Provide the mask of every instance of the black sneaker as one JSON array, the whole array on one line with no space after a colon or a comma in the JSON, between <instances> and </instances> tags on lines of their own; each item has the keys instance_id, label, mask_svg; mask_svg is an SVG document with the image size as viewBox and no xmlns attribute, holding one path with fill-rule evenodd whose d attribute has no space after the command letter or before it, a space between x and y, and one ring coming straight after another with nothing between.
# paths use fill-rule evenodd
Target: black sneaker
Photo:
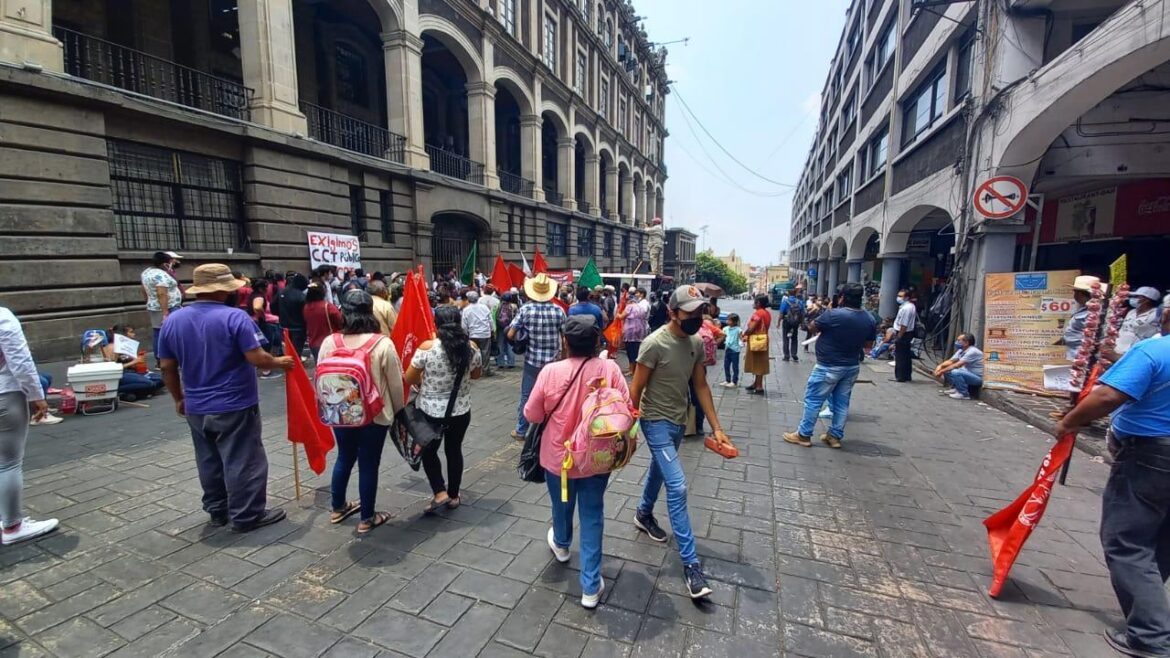
<instances>
[{"instance_id":1,"label":"black sneaker","mask_svg":"<svg viewBox=\"0 0 1170 658\"><path fill-rule=\"evenodd\" d=\"M243 525L232 525L232 531L238 533L246 533L265 526L273 524L282 520L287 516L284 510L278 508L265 510L259 519L251 523Z\"/></svg>"},{"instance_id":2,"label":"black sneaker","mask_svg":"<svg viewBox=\"0 0 1170 658\"><path fill-rule=\"evenodd\" d=\"M651 514L643 515L636 512L634 520L634 524L636 528L646 533L649 538L654 541L660 543L665 543L668 539L668 535L658 524Z\"/></svg>"},{"instance_id":3,"label":"black sneaker","mask_svg":"<svg viewBox=\"0 0 1170 658\"><path fill-rule=\"evenodd\" d=\"M700 564L696 563L684 566L684 577L689 595L693 600L707 597L713 592L709 586L705 575Z\"/></svg>"},{"instance_id":4,"label":"black sneaker","mask_svg":"<svg viewBox=\"0 0 1170 658\"><path fill-rule=\"evenodd\" d=\"M1127 633L1123 630L1105 629L1104 636L1107 643L1118 652L1124 655L1139 658L1165 658L1170 655L1170 652L1155 651L1148 649L1134 647L1128 638Z\"/></svg>"},{"instance_id":5,"label":"black sneaker","mask_svg":"<svg viewBox=\"0 0 1170 658\"><path fill-rule=\"evenodd\" d=\"M208 525L214 527L222 527L227 525L229 521L228 515L225 513L211 513L209 517Z\"/></svg>"}]
</instances>

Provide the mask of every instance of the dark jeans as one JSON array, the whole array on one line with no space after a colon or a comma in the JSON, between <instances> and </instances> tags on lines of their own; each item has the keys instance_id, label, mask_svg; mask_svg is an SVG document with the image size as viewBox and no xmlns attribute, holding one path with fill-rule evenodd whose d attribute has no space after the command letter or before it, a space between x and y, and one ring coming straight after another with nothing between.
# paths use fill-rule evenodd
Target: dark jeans
<instances>
[{"instance_id":1,"label":"dark jeans","mask_svg":"<svg viewBox=\"0 0 1170 658\"><path fill-rule=\"evenodd\" d=\"M434 494L445 490L450 498L458 498L464 466L464 460L462 450L462 443L470 423L471 413L461 415L451 417L447 422L447 427L441 442L433 442L425 448L421 456L423 467ZM447 465L448 479L444 484L441 463L438 456L439 443L443 444Z\"/></svg>"},{"instance_id":2,"label":"dark jeans","mask_svg":"<svg viewBox=\"0 0 1170 658\"><path fill-rule=\"evenodd\" d=\"M346 505L346 495L350 478L355 462L358 467L358 485L361 519L367 521L373 518L375 511L379 467L388 427L372 423L361 427L351 428L333 428L338 450L332 476L331 490L333 511L342 511Z\"/></svg>"},{"instance_id":3,"label":"dark jeans","mask_svg":"<svg viewBox=\"0 0 1170 658\"><path fill-rule=\"evenodd\" d=\"M782 324L782 337L783 359L789 359L798 360L798 356L799 334L800 324L794 324L784 321Z\"/></svg>"},{"instance_id":4,"label":"dark jeans","mask_svg":"<svg viewBox=\"0 0 1170 658\"><path fill-rule=\"evenodd\" d=\"M694 409L695 427L695 434L700 435L704 434L703 429L705 418L705 414L699 402L693 378L689 382L689 393L691 405ZM704 366L704 372L706 372L706 366Z\"/></svg>"},{"instance_id":5,"label":"dark jeans","mask_svg":"<svg viewBox=\"0 0 1170 658\"><path fill-rule=\"evenodd\" d=\"M516 430L517 434L523 436L527 431L529 424L524 415L524 408L530 396L538 375L544 366L537 366L525 361L523 368L521 387L517 410L517 423Z\"/></svg>"},{"instance_id":6,"label":"dark jeans","mask_svg":"<svg viewBox=\"0 0 1170 658\"><path fill-rule=\"evenodd\" d=\"M296 329L292 328L288 328L290 340L296 352L295 356L299 358L303 355L305 346L307 339L307 330L303 328Z\"/></svg>"},{"instance_id":7,"label":"dark jeans","mask_svg":"<svg viewBox=\"0 0 1170 658\"><path fill-rule=\"evenodd\" d=\"M246 526L258 520L265 512L268 463L261 438L261 419L257 405L242 410L225 413L200 415L188 413L186 419L191 430L199 478L203 491L203 509L211 515L227 515L235 526Z\"/></svg>"},{"instance_id":8,"label":"dark jeans","mask_svg":"<svg viewBox=\"0 0 1170 658\"><path fill-rule=\"evenodd\" d=\"M630 370L632 371L635 367L640 350L641 341L635 342L631 342L627 341L625 344L625 348Z\"/></svg>"},{"instance_id":9,"label":"dark jeans","mask_svg":"<svg viewBox=\"0 0 1170 658\"><path fill-rule=\"evenodd\" d=\"M118 390L119 394L150 394L156 392L164 386L161 374L150 372L146 374L141 374L137 372L124 371L119 383Z\"/></svg>"},{"instance_id":10,"label":"dark jeans","mask_svg":"<svg viewBox=\"0 0 1170 658\"><path fill-rule=\"evenodd\" d=\"M909 382L912 378L912 363L911 344L913 337L911 332L907 331L899 338L895 342L895 379L900 382Z\"/></svg>"},{"instance_id":11,"label":"dark jeans","mask_svg":"<svg viewBox=\"0 0 1170 658\"><path fill-rule=\"evenodd\" d=\"M738 385L740 373L740 361L741 351L725 348L724 368L725 372L725 380Z\"/></svg>"},{"instance_id":12,"label":"dark jeans","mask_svg":"<svg viewBox=\"0 0 1170 658\"><path fill-rule=\"evenodd\" d=\"M1159 652L1170 651L1170 603L1164 585L1170 576L1170 438L1115 437L1119 449L1102 497L1101 540L1113 587L1126 620L1130 646Z\"/></svg>"},{"instance_id":13,"label":"dark jeans","mask_svg":"<svg viewBox=\"0 0 1170 658\"><path fill-rule=\"evenodd\" d=\"M158 353L158 343L161 330L160 328L152 328L152 353L156 367L159 367L161 362Z\"/></svg>"}]
</instances>

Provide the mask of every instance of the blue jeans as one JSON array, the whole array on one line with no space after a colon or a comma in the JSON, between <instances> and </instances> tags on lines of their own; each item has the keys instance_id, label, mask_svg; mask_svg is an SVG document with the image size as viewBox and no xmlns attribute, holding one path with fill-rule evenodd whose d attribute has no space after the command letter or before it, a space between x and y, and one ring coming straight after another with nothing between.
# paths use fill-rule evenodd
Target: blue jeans
<instances>
[{"instance_id":1,"label":"blue jeans","mask_svg":"<svg viewBox=\"0 0 1170 658\"><path fill-rule=\"evenodd\" d=\"M668 514L671 526L678 544L681 561L686 565L699 563L687 505L687 488L685 476L678 452L683 437L684 427L665 420L653 420L643 419L640 425L647 446L651 452L652 460L647 476L641 501L637 509L639 515L648 515L652 513L660 491L665 483Z\"/></svg>"},{"instance_id":2,"label":"blue jeans","mask_svg":"<svg viewBox=\"0 0 1170 658\"><path fill-rule=\"evenodd\" d=\"M982 378L968 370L966 367L959 367L944 374L944 380L949 384L954 387L957 392L965 396L969 396L970 388L973 385L982 385Z\"/></svg>"},{"instance_id":3,"label":"blue jeans","mask_svg":"<svg viewBox=\"0 0 1170 658\"><path fill-rule=\"evenodd\" d=\"M740 372L740 351L737 350L725 349L724 367L725 373L725 380L733 383L738 384Z\"/></svg>"},{"instance_id":4,"label":"blue jeans","mask_svg":"<svg viewBox=\"0 0 1170 658\"><path fill-rule=\"evenodd\" d=\"M49 398L48 397L48 390L51 386L52 381L52 377L50 375L43 373L38 373L40 385L45 399Z\"/></svg>"},{"instance_id":5,"label":"blue jeans","mask_svg":"<svg viewBox=\"0 0 1170 658\"><path fill-rule=\"evenodd\" d=\"M558 547L567 549L572 544L573 514L576 507L580 523L580 582L583 594L596 594L600 588L600 577L602 557L602 543L604 519L604 496L610 474L597 475L585 478L568 480L568 503L561 502L560 474L545 470L545 474L551 502L554 542Z\"/></svg>"},{"instance_id":6,"label":"blue jeans","mask_svg":"<svg viewBox=\"0 0 1170 658\"><path fill-rule=\"evenodd\" d=\"M829 434L838 439L844 438L844 430L853 386L860 372L860 365L844 366L826 366L818 364L814 367L807 382L804 403L804 414L797 432L802 436L811 436L819 413L826 400L833 414Z\"/></svg>"},{"instance_id":7,"label":"blue jeans","mask_svg":"<svg viewBox=\"0 0 1170 658\"><path fill-rule=\"evenodd\" d=\"M367 521L374 517L377 492L378 474L382 452L387 434L387 426L371 423L365 426L354 428L333 428L338 450L332 476L331 490L332 498L332 510L339 511L346 507L346 494L351 473L356 462L358 467L359 481L360 518Z\"/></svg>"},{"instance_id":8,"label":"blue jeans","mask_svg":"<svg viewBox=\"0 0 1170 658\"><path fill-rule=\"evenodd\" d=\"M511 344L507 339L505 330L501 330L498 334L496 339L498 350L495 359L498 368L515 366L515 355L512 349Z\"/></svg>"},{"instance_id":9,"label":"blue jeans","mask_svg":"<svg viewBox=\"0 0 1170 658\"><path fill-rule=\"evenodd\" d=\"M163 387L163 383L161 375L157 373L153 373L141 374L136 372L124 371L119 383L118 394L144 394L156 392Z\"/></svg>"},{"instance_id":10,"label":"blue jeans","mask_svg":"<svg viewBox=\"0 0 1170 658\"><path fill-rule=\"evenodd\" d=\"M893 345L893 342L883 341L874 347L869 354L870 358L874 359L878 359L888 352L889 352Z\"/></svg>"},{"instance_id":11,"label":"blue jeans","mask_svg":"<svg viewBox=\"0 0 1170 658\"><path fill-rule=\"evenodd\" d=\"M526 361L523 370L522 380L519 401L517 409L517 419L516 432L522 436L526 433L529 423L524 415L524 408L529 398L538 376L544 366L536 366Z\"/></svg>"}]
</instances>

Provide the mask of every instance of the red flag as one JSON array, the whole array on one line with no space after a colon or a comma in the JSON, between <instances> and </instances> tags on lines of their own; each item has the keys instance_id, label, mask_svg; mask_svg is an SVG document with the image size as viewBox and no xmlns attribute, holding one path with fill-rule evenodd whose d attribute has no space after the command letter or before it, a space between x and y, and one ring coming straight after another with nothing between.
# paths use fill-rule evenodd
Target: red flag
<instances>
[{"instance_id":1,"label":"red flag","mask_svg":"<svg viewBox=\"0 0 1170 658\"><path fill-rule=\"evenodd\" d=\"M1070 458L1076 436L1075 432L1062 436L1050 450L1042 462L1031 485L1022 492L1012 503L985 519L983 523L987 529L991 555L993 562L993 579L988 591L990 596L998 598L1009 572L1024 544L1045 513L1057 476ZM1100 373L1100 368L1096 366L1078 397L1078 403L1085 398L1092 389Z\"/></svg>"},{"instance_id":2,"label":"red flag","mask_svg":"<svg viewBox=\"0 0 1170 658\"><path fill-rule=\"evenodd\" d=\"M553 297L551 301L560 308L567 314L569 310L569 305L558 297Z\"/></svg>"},{"instance_id":3,"label":"red flag","mask_svg":"<svg viewBox=\"0 0 1170 658\"><path fill-rule=\"evenodd\" d=\"M623 330L623 320L618 320L616 316L625 312L627 301L626 295L622 295L614 319L612 319L609 325L605 330L603 334L611 350L615 349L622 344Z\"/></svg>"},{"instance_id":4,"label":"red flag","mask_svg":"<svg viewBox=\"0 0 1170 658\"><path fill-rule=\"evenodd\" d=\"M314 388L303 365L298 357L294 356L294 367L286 373L286 407L287 437L290 442L303 444L310 468L320 476L326 468L326 456L335 444L333 433L330 428L321 422L318 412ZM297 355L286 328L283 337L285 354Z\"/></svg>"},{"instance_id":5,"label":"red flag","mask_svg":"<svg viewBox=\"0 0 1170 658\"><path fill-rule=\"evenodd\" d=\"M498 291L502 292L506 291L512 287L511 277L507 268L501 255L497 255L497 257L490 282Z\"/></svg>"},{"instance_id":6,"label":"red flag","mask_svg":"<svg viewBox=\"0 0 1170 658\"><path fill-rule=\"evenodd\" d=\"M535 250L533 265L533 274L548 273L549 269L547 263L537 247Z\"/></svg>"},{"instance_id":7,"label":"red flag","mask_svg":"<svg viewBox=\"0 0 1170 658\"><path fill-rule=\"evenodd\" d=\"M526 276L521 268L513 264L508 264L507 269L510 275L511 287L514 287L518 289L522 289Z\"/></svg>"},{"instance_id":8,"label":"red flag","mask_svg":"<svg viewBox=\"0 0 1170 658\"><path fill-rule=\"evenodd\" d=\"M409 273L404 288L401 309L390 338L397 349L404 373L409 366L413 355L421 343L432 339L435 335L434 316L430 307L423 280L421 268L417 273Z\"/></svg>"}]
</instances>

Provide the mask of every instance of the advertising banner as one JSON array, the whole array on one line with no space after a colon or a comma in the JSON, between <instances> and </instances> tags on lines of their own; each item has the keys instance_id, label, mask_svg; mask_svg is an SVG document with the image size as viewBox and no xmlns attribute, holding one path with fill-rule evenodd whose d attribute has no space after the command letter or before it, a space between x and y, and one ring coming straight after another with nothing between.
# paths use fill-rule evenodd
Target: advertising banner
<instances>
[{"instance_id":1,"label":"advertising banner","mask_svg":"<svg viewBox=\"0 0 1170 658\"><path fill-rule=\"evenodd\" d=\"M361 268L360 249L360 242L357 236L342 234L307 232L307 236L311 268L315 268L321 265L332 265L343 271Z\"/></svg>"},{"instance_id":2,"label":"advertising banner","mask_svg":"<svg viewBox=\"0 0 1170 658\"><path fill-rule=\"evenodd\" d=\"M1056 229L1056 240L1061 241L1109 237L1114 235L1115 214L1117 202L1117 187L1094 191L1061 198L1058 203Z\"/></svg>"},{"instance_id":3,"label":"advertising banner","mask_svg":"<svg viewBox=\"0 0 1170 658\"><path fill-rule=\"evenodd\" d=\"M1064 324L1071 315L1075 306L1072 300L1072 284L1079 272L1074 270L987 274L985 282L985 332L982 349L985 355L985 387L1040 392L1045 390L1045 365L1067 365L1065 347L1056 344L1062 337Z\"/></svg>"}]
</instances>

